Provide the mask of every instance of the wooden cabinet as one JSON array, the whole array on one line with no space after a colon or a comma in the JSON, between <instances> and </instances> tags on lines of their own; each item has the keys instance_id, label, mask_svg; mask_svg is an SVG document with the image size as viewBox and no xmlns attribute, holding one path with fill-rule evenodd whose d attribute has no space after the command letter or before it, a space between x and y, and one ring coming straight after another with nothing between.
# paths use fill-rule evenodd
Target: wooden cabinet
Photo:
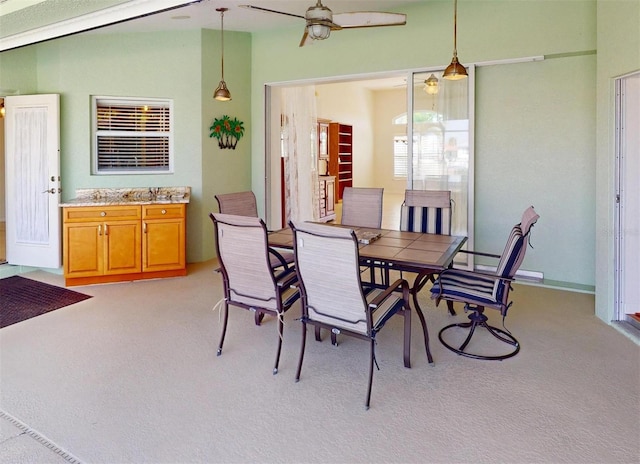
<instances>
[{"instance_id":1,"label":"wooden cabinet","mask_svg":"<svg viewBox=\"0 0 640 464\"><path fill-rule=\"evenodd\" d=\"M186 263L185 256L185 204L172 204L170 205L146 205L142 207L143 234L142 251L142 272L171 270L185 268Z\"/></svg>"},{"instance_id":2,"label":"wooden cabinet","mask_svg":"<svg viewBox=\"0 0 640 464\"><path fill-rule=\"evenodd\" d=\"M335 176L319 176L318 187L319 217L319 221L326 222L333 220L335 220Z\"/></svg>"},{"instance_id":3,"label":"wooden cabinet","mask_svg":"<svg viewBox=\"0 0 640 464\"><path fill-rule=\"evenodd\" d=\"M353 168L352 126L344 124L332 122L329 126L329 174L336 176L335 197L335 201L341 201L344 188L352 186Z\"/></svg>"},{"instance_id":4,"label":"wooden cabinet","mask_svg":"<svg viewBox=\"0 0 640 464\"><path fill-rule=\"evenodd\" d=\"M98 275L121 274L140 272L140 243L141 235L140 206L122 207L90 207L64 208L63 246L64 269L65 277L73 278Z\"/></svg>"},{"instance_id":5,"label":"wooden cabinet","mask_svg":"<svg viewBox=\"0 0 640 464\"><path fill-rule=\"evenodd\" d=\"M165 205L98 206L68 207L63 208L63 255L65 280L67 286L186 275L185 248L185 203Z\"/></svg>"}]
</instances>

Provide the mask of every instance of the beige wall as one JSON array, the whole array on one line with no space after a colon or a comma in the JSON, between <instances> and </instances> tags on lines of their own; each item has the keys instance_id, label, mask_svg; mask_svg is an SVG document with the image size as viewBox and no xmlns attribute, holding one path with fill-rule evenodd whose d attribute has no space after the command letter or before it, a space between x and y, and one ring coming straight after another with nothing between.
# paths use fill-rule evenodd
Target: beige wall
<instances>
[{"instance_id":1,"label":"beige wall","mask_svg":"<svg viewBox=\"0 0 640 464\"><path fill-rule=\"evenodd\" d=\"M360 187L375 187L375 172L376 168L374 160L373 123L374 112L372 92L355 82L347 83L316 85L317 107L318 117L353 126L353 185Z\"/></svg>"}]
</instances>

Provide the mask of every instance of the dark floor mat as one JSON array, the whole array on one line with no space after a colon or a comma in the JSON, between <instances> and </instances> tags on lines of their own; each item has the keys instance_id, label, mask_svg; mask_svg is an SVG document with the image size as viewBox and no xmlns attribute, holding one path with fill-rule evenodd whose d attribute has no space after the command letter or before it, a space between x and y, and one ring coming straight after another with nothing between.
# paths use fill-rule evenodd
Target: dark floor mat
<instances>
[{"instance_id":1,"label":"dark floor mat","mask_svg":"<svg viewBox=\"0 0 640 464\"><path fill-rule=\"evenodd\" d=\"M18 276L0 279L0 328L8 326L87 299L92 296Z\"/></svg>"}]
</instances>

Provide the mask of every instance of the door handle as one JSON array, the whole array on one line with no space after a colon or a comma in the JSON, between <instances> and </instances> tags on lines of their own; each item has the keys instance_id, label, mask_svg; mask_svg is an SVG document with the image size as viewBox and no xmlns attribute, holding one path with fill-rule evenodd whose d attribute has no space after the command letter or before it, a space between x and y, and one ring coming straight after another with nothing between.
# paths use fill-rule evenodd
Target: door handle
<instances>
[{"instance_id":1,"label":"door handle","mask_svg":"<svg viewBox=\"0 0 640 464\"><path fill-rule=\"evenodd\" d=\"M56 189L54 188L50 188L52 189L46 190L40 193L47 193L54 194L56 193Z\"/></svg>"}]
</instances>

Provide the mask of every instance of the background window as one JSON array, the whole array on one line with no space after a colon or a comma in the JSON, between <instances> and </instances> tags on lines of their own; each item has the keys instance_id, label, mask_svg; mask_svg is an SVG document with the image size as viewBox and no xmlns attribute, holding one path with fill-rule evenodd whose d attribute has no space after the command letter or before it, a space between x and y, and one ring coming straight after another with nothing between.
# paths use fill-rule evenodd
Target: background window
<instances>
[{"instance_id":1,"label":"background window","mask_svg":"<svg viewBox=\"0 0 640 464\"><path fill-rule=\"evenodd\" d=\"M93 174L125 174L130 173L165 174L173 171L173 140L172 101L157 99L138 99L114 97L92 97L93 119Z\"/></svg>"}]
</instances>

